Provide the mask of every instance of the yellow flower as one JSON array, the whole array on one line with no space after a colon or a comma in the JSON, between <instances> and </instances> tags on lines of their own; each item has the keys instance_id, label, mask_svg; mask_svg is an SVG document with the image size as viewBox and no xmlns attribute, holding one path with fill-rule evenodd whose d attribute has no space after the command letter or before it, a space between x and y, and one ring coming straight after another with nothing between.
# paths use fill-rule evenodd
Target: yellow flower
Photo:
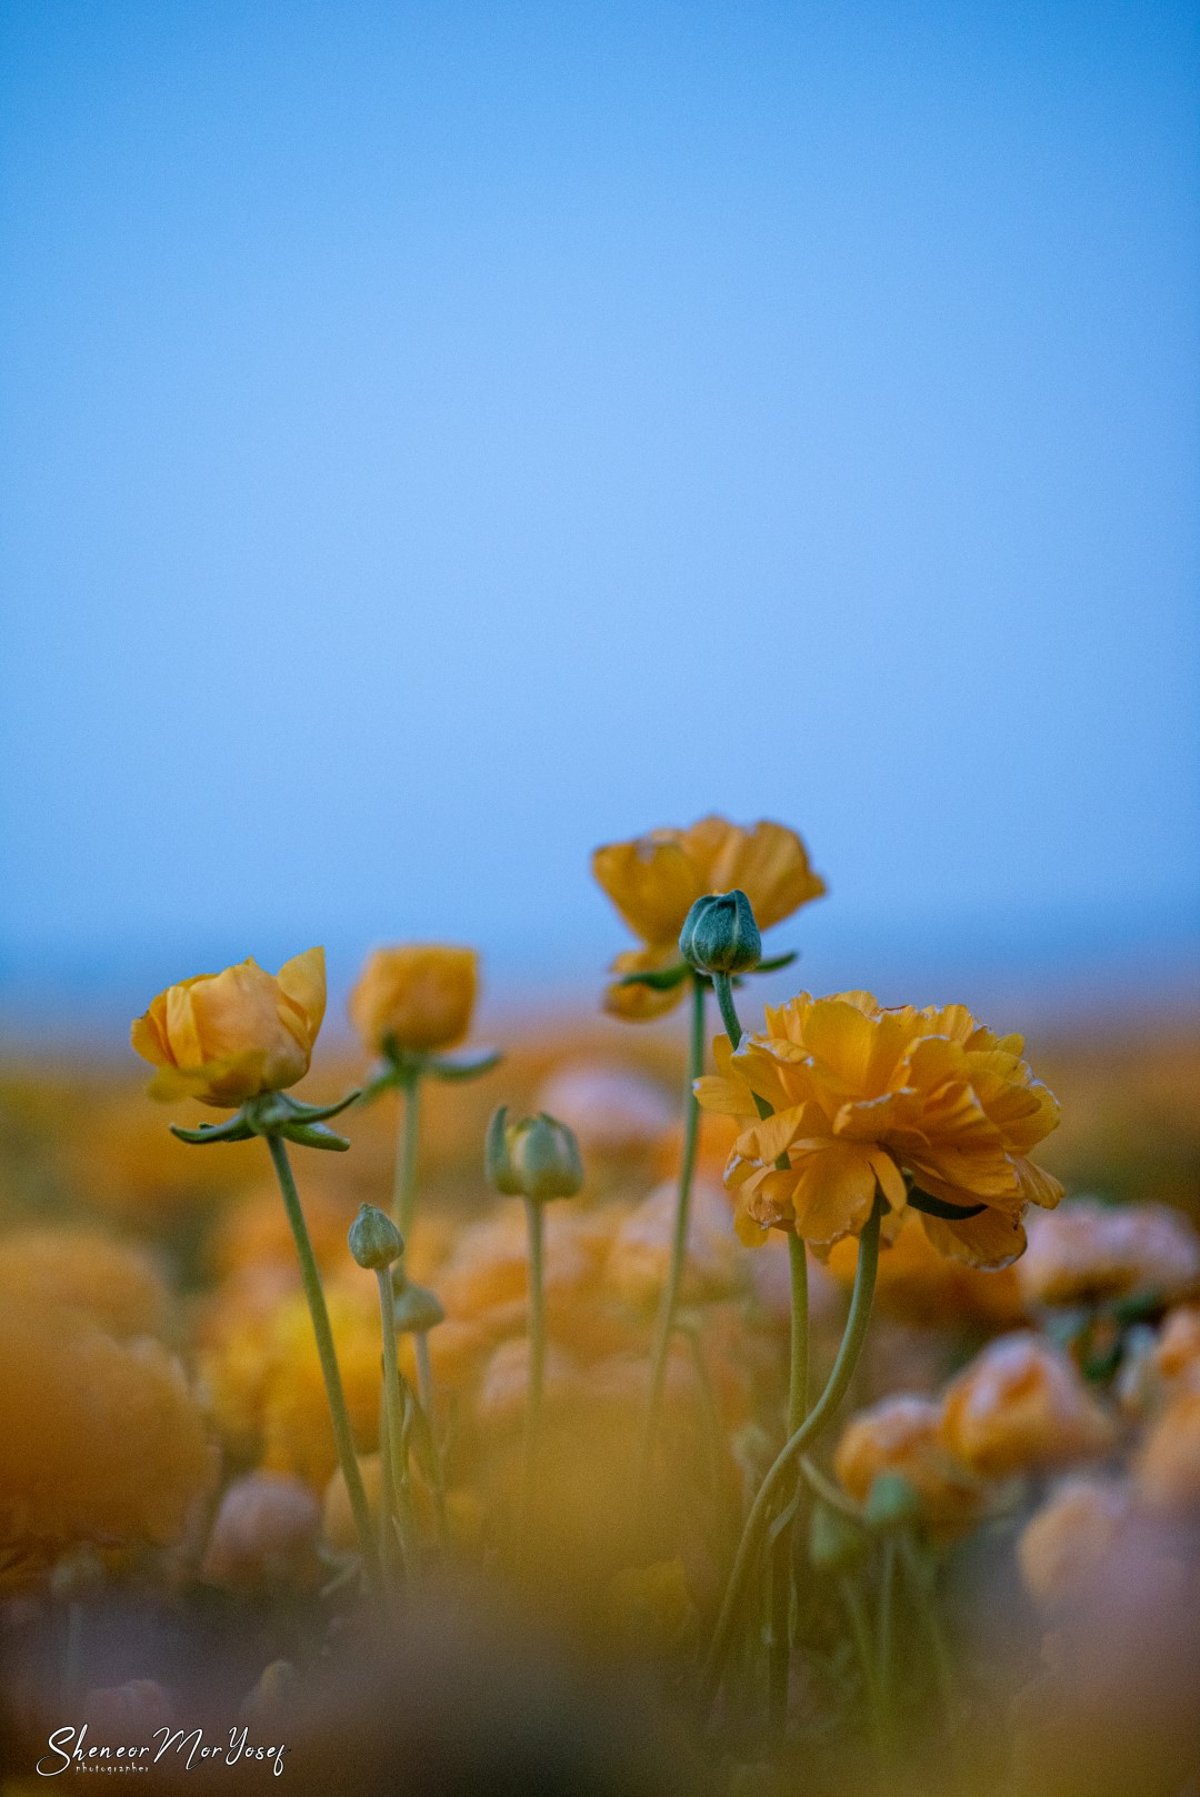
<instances>
[{"instance_id":1,"label":"yellow flower","mask_svg":"<svg viewBox=\"0 0 1200 1797\"><path fill-rule=\"evenodd\" d=\"M369 1052L382 1053L389 1040L401 1051L424 1053L453 1047L463 1040L469 1028L476 997L478 956L472 949L432 944L410 944L376 949L369 957L349 1000L350 1018Z\"/></svg>"},{"instance_id":2,"label":"yellow flower","mask_svg":"<svg viewBox=\"0 0 1200 1797\"><path fill-rule=\"evenodd\" d=\"M944 1395L941 1432L944 1443L968 1465L985 1477L1004 1477L1090 1458L1106 1452L1115 1438L1114 1424L1086 1389L1072 1362L1060 1350L1033 1334L1017 1332L993 1341L950 1385Z\"/></svg>"},{"instance_id":3,"label":"yellow flower","mask_svg":"<svg viewBox=\"0 0 1200 1797\"><path fill-rule=\"evenodd\" d=\"M783 1007L767 1009L765 1033L746 1039L735 1054L724 1036L713 1044L717 1073L695 1083L701 1106L737 1118L742 1126L724 1176L738 1196L738 1232L751 1243L769 1226L793 1229L822 1254L842 1237L862 1231L879 1190L895 1214L887 1226L893 1229L908 1203L907 1179L935 1199L977 1214L945 1219L922 1213L922 1224L936 1248L973 1265L1000 1268L1015 1260L1026 1246L1021 1217L1027 1202L1052 1207L1063 1194L1059 1183L1031 1163L1028 1152L1058 1124L1057 1102L1024 1061L1020 1036L997 1037L976 1022L964 1006L883 1009L867 992L850 992L822 999L802 994ZM760 1120L755 1095L776 1113Z\"/></svg>"},{"instance_id":4,"label":"yellow flower","mask_svg":"<svg viewBox=\"0 0 1200 1797\"><path fill-rule=\"evenodd\" d=\"M1184 1385L1171 1398L1147 1434L1135 1464L1134 1477L1139 1498L1150 1511L1170 1515L1200 1514L1200 1389Z\"/></svg>"},{"instance_id":5,"label":"yellow flower","mask_svg":"<svg viewBox=\"0 0 1200 1797\"><path fill-rule=\"evenodd\" d=\"M152 1084L153 1094L169 1098L190 1094L205 1104L234 1108L250 1098L291 1087L308 1071L312 1050L323 1018L326 999L324 949L317 947L286 962L275 977L249 959L218 974L198 976L164 990L132 1025L131 1038L135 1051L162 1071Z\"/></svg>"},{"instance_id":6,"label":"yellow flower","mask_svg":"<svg viewBox=\"0 0 1200 1797\"><path fill-rule=\"evenodd\" d=\"M7 1565L44 1565L73 1544L173 1543L180 1538L191 1505L210 1482L213 1466L202 1418L177 1363L160 1344L146 1339L118 1343L81 1312L48 1304L44 1295L10 1295L0 1309L0 1442L0 1580Z\"/></svg>"},{"instance_id":7,"label":"yellow flower","mask_svg":"<svg viewBox=\"0 0 1200 1797\"><path fill-rule=\"evenodd\" d=\"M149 1255L142 1249L93 1228L27 1228L0 1236L0 1305L21 1297L77 1311L115 1338L163 1334L168 1321L169 1305L167 1290Z\"/></svg>"},{"instance_id":8,"label":"yellow flower","mask_svg":"<svg viewBox=\"0 0 1200 1797\"><path fill-rule=\"evenodd\" d=\"M825 882L812 870L804 843L796 833L777 823L762 821L748 828L732 824L720 816L709 815L685 830L659 829L637 839L599 847L592 857L593 874L627 925L646 947L621 953L610 968L617 976L659 970L679 962L678 938L691 905L701 896L740 888L748 895L760 930L765 931L826 891ZM619 979L606 990L605 1009L630 1021L663 1015L680 1001L683 985L661 992L642 985L622 986Z\"/></svg>"},{"instance_id":9,"label":"yellow flower","mask_svg":"<svg viewBox=\"0 0 1200 1797\"><path fill-rule=\"evenodd\" d=\"M948 1533L962 1528L976 1520L983 1506L983 1493L979 1480L940 1440L941 1409L934 1401L914 1395L900 1394L887 1398L852 1418L843 1431L835 1453L834 1468L840 1484L858 1502L865 1505L875 1480L886 1473L903 1477L918 1498L922 1519L933 1529Z\"/></svg>"}]
</instances>

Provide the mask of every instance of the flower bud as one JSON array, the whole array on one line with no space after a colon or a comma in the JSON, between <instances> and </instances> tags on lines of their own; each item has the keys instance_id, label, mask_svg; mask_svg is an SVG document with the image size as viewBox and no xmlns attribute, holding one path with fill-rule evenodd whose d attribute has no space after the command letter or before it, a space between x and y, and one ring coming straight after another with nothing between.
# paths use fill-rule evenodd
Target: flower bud
<instances>
[{"instance_id":1,"label":"flower bud","mask_svg":"<svg viewBox=\"0 0 1200 1797\"><path fill-rule=\"evenodd\" d=\"M761 958L761 935L748 897L740 888L723 894L710 894L696 900L687 914L679 940L680 952L691 965L701 972L731 974L748 971L756 966Z\"/></svg>"},{"instance_id":2,"label":"flower bud","mask_svg":"<svg viewBox=\"0 0 1200 1797\"><path fill-rule=\"evenodd\" d=\"M389 1266L403 1254L404 1248L403 1238L393 1222L377 1207L364 1202L349 1230L348 1239L351 1254L359 1266L379 1271Z\"/></svg>"},{"instance_id":3,"label":"flower bud","mask_svg":"<svg viewBox=\"0 0 1200 1797\"><path fill-rule=\"evenodd\" d=\"M488 1179L499 1192L539 1201L575 1195L583 1184L583 1167L576 1138L569 1128L544 1112L509 1124L505 1106L494 1114L487 1136L485 1160Z\"/></svg>"},{"instance_id":4,"label":"flower bud","mask_svg":"<svg viewBox=\"0 0 1200 1797\"><path fill-rule=\"evenodd\" d=\"M869 1490L864 1515L869 1526L881 1533L887 1533L919 1520L922 1508L920 1496L912 1482L899 1473L882 1471L874 1480Z\"/></svg>"},{"instance_id":5,"label":"flower bud","mask_svg":"<svg viewBox=\"0 0 1200 1797\"><path fill-rule=\"evenodd\" d=\"M402 1288L396 1291L394 1299L394 1319L397 1332L424 1334L445 1320L445 1310L435 1293L423 1287L407 1281Z\"/></svg>"}]
</instances>

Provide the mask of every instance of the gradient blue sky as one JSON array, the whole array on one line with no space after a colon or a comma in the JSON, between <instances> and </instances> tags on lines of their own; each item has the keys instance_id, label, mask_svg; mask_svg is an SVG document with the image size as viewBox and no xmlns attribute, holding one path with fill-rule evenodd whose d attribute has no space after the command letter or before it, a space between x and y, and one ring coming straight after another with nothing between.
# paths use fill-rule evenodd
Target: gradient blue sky
<instances>
[{"instance_id":1,"label":"gradient blue sky","mask_svg":"<svg viewBox=\"0 0 1200 1797\"><path fill-rule=\"evenodd\" d=\"M265 960L325 938L343 977L366 941L418 934L481 941L503 981L544 957L555 975L622 942L586 871L592 844L716 807L798 823L836 894L812 919L815 985L911 949L1035 964L1086 941L1094 958L1177 952L1197 893L1198 71L1197 9L1153 0L1047 4L393 4L20 0L1 9L4 766L0 971L11 987L51 978L162 980L253 951Z\"/></svg>"}]
</instances>

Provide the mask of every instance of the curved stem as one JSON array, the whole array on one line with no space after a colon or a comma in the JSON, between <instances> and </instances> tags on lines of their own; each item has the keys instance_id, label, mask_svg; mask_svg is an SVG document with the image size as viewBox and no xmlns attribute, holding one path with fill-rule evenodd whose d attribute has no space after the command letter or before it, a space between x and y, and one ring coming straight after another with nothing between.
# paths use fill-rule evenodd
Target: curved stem
<instances>
[{"instance_id":1,"label":"curved stem","mask_svg":"<svg viewBox=\"0 0 1200 1797\"><path fill-rule=\"evenodd\" d=\"M694 1093L694 1081L703 1074L705 1046L705 989L703 980L694 973L691 978L691 1023L685 1093L684 1135L668 1274L661 1300L652 1355L649 1397L640 1446L637 1481L638 1500L644 1500L661 1413L669 1352L686 1259L692 1189L698 1149L700 1109Z\"/></svg>"},{"instance_id":2,"label":"curved stem","mask_svg":"<svg viewBox=\"0 0 1200 1797\"><path fill-rule=\"evenodd\" d=\"M354 1443L322 1283L284 1141L273 1135L266 1137L276 1173L297 1252L325 1386L337 1452L369 1581L377 1588L380 1575L379 1559L371 1527L370 1513Z\"/></svg>"},{"instance_id":3,"label":"curved stem","mask_svg":"<svg viewBox=\"0 0 1200 1797\"><path fill-rule=\"evenodd\" d=\"M415 1206L416 1178L420 1120L420 1074L415 1068L406 1068L400 1083L400 1104L393 1193L393 1219L406 1242L412 1228Z\"/></svg>"},{"instance_id":4,"label":"curved stem","mask_svg":"<svg viewBox=\"0 0 1200 1797\"><path fill-rule=\"evenodd\" d=\"M863 1347L869 1323L877 1268L882 1200L877 1196L869 1219L861 1234L856 1276L846 1325L831 1374L816 1404L786 1442L762 1482L744 1526L701 1679L701 1700L706 1713L717 1692L739 1611L744 1587L761 1545L762 1533L773 1511L775 1500L796 1456L812 1442L835 1413L851 1381Z\"/></svg>"},{"instance_id":5,"label":"curved stem","mask_svg":"<svg viewBox=\"0 0 1200 1797\"><path fill-rule=\"evenodd\" d=\"M529 1388L525 1430L521 1512L523 1518L527 1517L536 1466L544 1381L545 1345L544 1262L544 1208L538 1201L525 1198L529 1242Z\"/></svg>"},{"instance_id":6,"label":"curved stem","mask_svg":"<svg viewBox=\"0 0 1200 1797\"><path fill-rule=\"evenodd\" d=\"M732 1047L736 1050L741 1042L743 1033L734 1003L730 975L722 973L713 973L712 978L721 1018Z\"/></svg>"}]
</instances>

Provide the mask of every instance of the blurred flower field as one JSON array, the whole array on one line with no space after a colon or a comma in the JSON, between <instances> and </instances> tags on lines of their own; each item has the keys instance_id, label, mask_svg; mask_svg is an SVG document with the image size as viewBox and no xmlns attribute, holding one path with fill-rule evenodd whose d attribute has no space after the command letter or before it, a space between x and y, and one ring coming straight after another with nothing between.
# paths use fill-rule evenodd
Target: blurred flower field
<instances>
[{"instance_id":1,"label":"blurred flower field","mask_svg":"<svg viewBox=\"0 0 1200 1797\"><path fill-rule=\"evenodd\" d=\"M756 973L781 967L824 883L790 830L706 821L598 851L594 872L642 946L617 952L602 1016L574 1016L477 1042L475 954L415 944L371 956L349 1005L355 1041L323 1024L324 964L315 950L270 976L251 963L161 994L133 1030L144 1064L9 1053L0 1070L0 1645L6 1774L22 1790L46 1767L47 1741L125 1748L196 1729L223 1751L191 1762L174 1744L151 1768L162 1783L275 1775L312 1790L811 1793L1185 1794L1200 1778L1200 1039L1177 1018L1061 1025L1023 1044L1020 1018L973 1019L961 1006L885 1011L860 992L762 1009Z\"/></svg>"}]
</instances>

